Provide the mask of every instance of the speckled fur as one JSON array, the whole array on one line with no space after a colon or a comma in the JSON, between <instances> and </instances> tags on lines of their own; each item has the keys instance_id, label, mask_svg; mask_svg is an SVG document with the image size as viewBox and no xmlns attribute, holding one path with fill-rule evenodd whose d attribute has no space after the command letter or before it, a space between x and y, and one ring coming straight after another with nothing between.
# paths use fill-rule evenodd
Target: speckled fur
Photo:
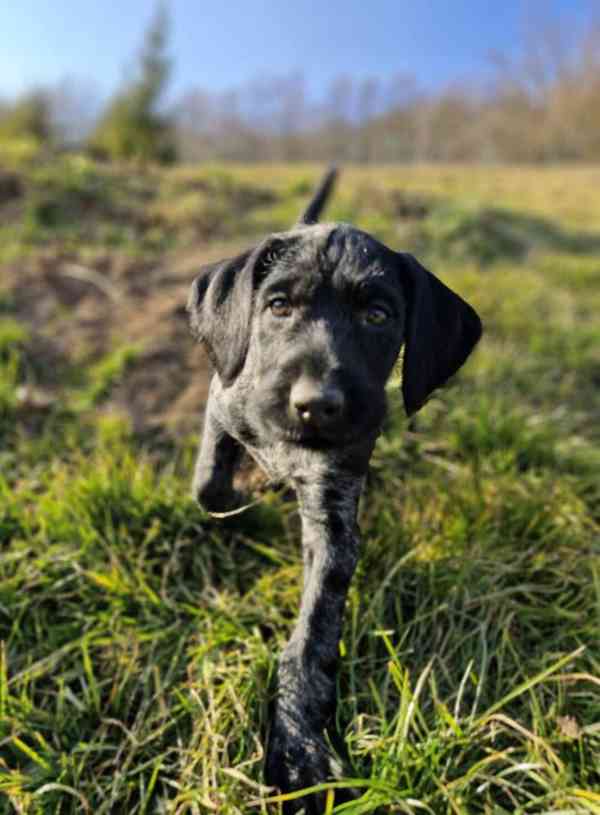
<instances>
[{"instance_id":1,"label":"speckled fur","mask_svg":"<svg viewBox=\"0 0 600 815\"><path fill-rule=\"evenodd\" d=\"M231 479L243 446L275 481L287 481L296 491L302 523L304 583L298 621L279 661L277 697L274 701L265 768L266 781L284 791L298 790L337 776L341 768L326 746L325 733L335 711L335 680L346 595L359 557L358 504L370 457L385 414L385 384L405 341L403 393L408 414L418 409L432 391L460 367L479 338L480 323L474 311L408 255L393 252L367 234L343 224L305 225L268 237L260 246L237 257L205 268L194 283L188 305L193 331L204 344L215 366L193 486L194 496L210 511L224 511L236 505ZM302 377L308 377L320 387L335 387L345 398L340 420L308 434L290 406L292 386ZM386 303L391 317L377 330L363 321L362 293L370 287ZM274 320L269 310L268 294L286 290L295 307L289 320ZM323 796L310 795L285 804L285 814L303 811L315 815L323 811Z\"/></svg>"}]
</instances>

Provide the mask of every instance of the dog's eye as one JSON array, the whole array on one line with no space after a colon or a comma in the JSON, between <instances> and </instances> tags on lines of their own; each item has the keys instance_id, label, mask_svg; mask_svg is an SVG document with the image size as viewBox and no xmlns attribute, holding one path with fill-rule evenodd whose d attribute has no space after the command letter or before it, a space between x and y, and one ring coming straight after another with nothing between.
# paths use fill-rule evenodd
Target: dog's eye
<instances>
[{"instance_id":1,"label":"dog's eye","mask_svg":"<svg viewBox=\"0 0 600 815\"><path fill-rule=\"evenodd\" d=\"M373 305L364 310L363 319L370 325L379 326L385 323L389 319L390 315L388 311L379 305Z\"/></svg>"},{"instance_id":2,"label":"dog's eye","mask_svg":"<svg viewBox=\"0 0 600 815\"><path fill-rule=\"evenodd\" d=\"M269 306L272 314L276 317L281 318L290 316L292 312L292 307L286 297L277 297L270 301Z\"/></svg>"}]
</instances>

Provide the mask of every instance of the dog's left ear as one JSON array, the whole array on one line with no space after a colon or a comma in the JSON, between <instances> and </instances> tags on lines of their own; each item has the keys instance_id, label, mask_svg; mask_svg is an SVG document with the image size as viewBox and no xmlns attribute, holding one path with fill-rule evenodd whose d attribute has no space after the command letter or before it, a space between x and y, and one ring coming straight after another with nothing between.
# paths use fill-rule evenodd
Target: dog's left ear
<instances>
[{"instance_id":1,"label":"dog's left ear","mask_svg":"<svg viewBox=\"0 0 600 815\"><path fill-rule=\"evenodd\" d=\"M462 366L480 338L482 331L481 321L474 309L427 270L410 254L400 253L401 275L407 301L407 320L406 324L402 390L406 412L410 416L422 407L432 392L446 382Z\"/></svg>"}]
</instances>

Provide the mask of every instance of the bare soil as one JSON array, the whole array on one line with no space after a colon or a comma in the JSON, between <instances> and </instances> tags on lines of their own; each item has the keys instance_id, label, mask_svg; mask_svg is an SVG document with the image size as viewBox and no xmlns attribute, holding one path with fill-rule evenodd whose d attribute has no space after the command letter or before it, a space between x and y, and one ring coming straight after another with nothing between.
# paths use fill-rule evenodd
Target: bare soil
<instances>
[{"instance_id":1,"label":"bare soil","mask_svg":"<svg viewBox=\"0 0 600 815\"><path fill-rule=\"evenodd\" d=\"M0 267L0 289L11 304L10 313L27 328L30 336L27 346L28 380L38 393L46 393L49 399L59 398L60 389L81 366L97 361L112 350L126 345L138 347L139 353L100 409L121 411L129 417L135 432L164 432L176 437L197 431L207 394L210 371L204 352L191 338L185 306L190 285L202 264L235 252L237 247L214 245L155 263L137 260L113 253L85 264L66 254L41 254L24 261Z\"/></svg>"}]
</instances>

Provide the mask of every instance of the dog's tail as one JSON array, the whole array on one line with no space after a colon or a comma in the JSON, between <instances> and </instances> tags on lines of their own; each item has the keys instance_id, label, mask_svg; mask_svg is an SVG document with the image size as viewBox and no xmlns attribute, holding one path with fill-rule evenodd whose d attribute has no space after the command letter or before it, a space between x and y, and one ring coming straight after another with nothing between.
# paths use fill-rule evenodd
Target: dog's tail
<instances>
[{"instance_id":1,"label":"dog's tail","mask_svg":"<svg viewBox=\"0 0 600 815\"><path fill-rule=\"evenodd\" d=\"M338 174L338 169L333 165L326 173L315 191L311 200L307 207L297 222L297 225L307 225L316 223L330 196L335 184Z\"/></svg>"}]
</instances>

